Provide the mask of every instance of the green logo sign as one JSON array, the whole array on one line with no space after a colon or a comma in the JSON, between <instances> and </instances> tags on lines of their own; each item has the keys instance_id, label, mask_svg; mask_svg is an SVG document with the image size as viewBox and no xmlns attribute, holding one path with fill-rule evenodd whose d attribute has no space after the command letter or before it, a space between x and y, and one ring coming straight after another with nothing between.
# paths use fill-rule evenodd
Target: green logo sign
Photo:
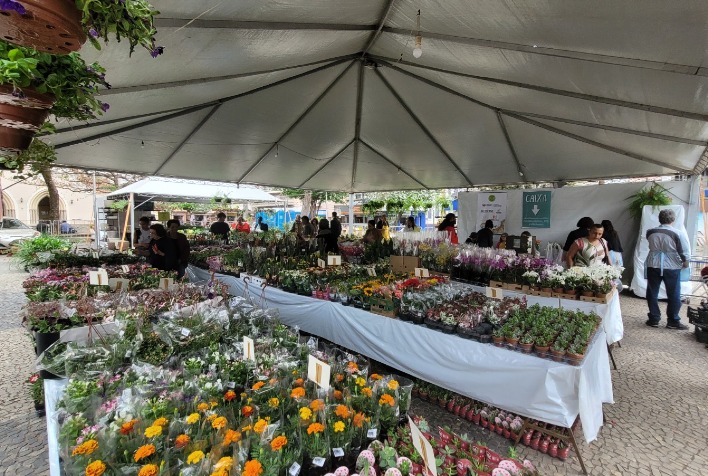
<instances>
[{"instance_id":1,"label":"green logo sign","mask_svg":"<svg viewBox=\"0 0 708 476\"><path fill-rule=\"evenodd\" d=\"M522 224L522 228L550 228L551 204L551 191L542 191L540 192L523 192Z\"/></svg>"},{"instance_id":2,"label":"green logo sign","mask_svg":"<svg viewBox=\"0 0 708 476\"><path fill-rule=\"evenodd\" d=\"M496 199L495 195L489 195L488 200L490 202L494 202Z\"/></svg>"}]
</instances>

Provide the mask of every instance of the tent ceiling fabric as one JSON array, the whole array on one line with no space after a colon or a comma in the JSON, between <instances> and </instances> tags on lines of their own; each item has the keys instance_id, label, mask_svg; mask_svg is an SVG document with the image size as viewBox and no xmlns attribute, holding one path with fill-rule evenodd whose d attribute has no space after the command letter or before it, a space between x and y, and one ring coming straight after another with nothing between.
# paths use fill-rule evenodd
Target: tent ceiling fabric
<instances>
[{"instance_id":1,"label":"tent ceiling fabric","mask_svg":"<svg viewBox=\"0 0 708 476\"><path fill-rule=\"evenodd\" d=\"M139 50L129 59L124 45L111 42L100 52L86 46L81 54L106 66L112 88L101 97L112 106L105 116L89 124L59 123L60 134L46 137L57 146L60 165L144 173L154 175L329 190L364 191L454 187L700 172L705 165L708 139L708 29L708 8L703 0L683 1L679 6L658 0L646 0L639 9L627 2L510 1L468 2L464 0L327 0L259 0L229 1L153 0L159 11L157 43L165 46L165 54L155 59ZM418 8L421 12L422 58L412 56Z\"/></svg>"}]
</instances>

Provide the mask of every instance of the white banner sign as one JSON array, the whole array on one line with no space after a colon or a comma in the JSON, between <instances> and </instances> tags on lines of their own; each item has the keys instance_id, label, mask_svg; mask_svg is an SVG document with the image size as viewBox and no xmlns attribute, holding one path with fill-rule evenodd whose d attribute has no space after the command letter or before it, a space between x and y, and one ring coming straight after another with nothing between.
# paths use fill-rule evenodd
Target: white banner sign
<instances>
[{"instance_id":1,"label":"white banner sign","mask_svg":"<svg viewBox=\"0 0 708 476\"><path fill-rule=\"evenodd\" d=\"M493 230L496 235L504 232L505 225L507 217L507 193L503 192L495 192L493 193L479 193L478 197L477 218L477 222L476 231L484 227L486 220L491 220L494 224Z\"/></svg>"}]
</instances>

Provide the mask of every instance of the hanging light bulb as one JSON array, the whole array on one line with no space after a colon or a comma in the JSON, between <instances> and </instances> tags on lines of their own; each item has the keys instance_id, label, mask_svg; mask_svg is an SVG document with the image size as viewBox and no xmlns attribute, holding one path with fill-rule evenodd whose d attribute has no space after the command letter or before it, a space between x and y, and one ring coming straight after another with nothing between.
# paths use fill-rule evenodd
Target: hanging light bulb
<instances>
[{"instance_id":1,"label":"hanging light bulb","mask_svg":"<svg viewBox=\"0 0 708 476\"><path fill-rule=\"evenodd\" d=\"M145 144L143 140L141 140L141 148L144 148L145 146Z\"/></svg>"},{"instance_id":2,"label":"hanging light bulb","mask_svg":"<svg viewBox=\"0 0 708 476\"><path fill-rule=\"evenodd\" d=\"M416 58L420 58L423 52L422 49L422 37L420 33L420 10L418 10L417 17L417 27L415 41L415 45L413 51L413 56Z\"/></svg>"},{"instance_id":3,"label":"hanging light bulb","mask_svg":"<svg viewBox=\"0 0 708 476\"><path fill-rule=\"evenodd\" d=\"M276 143L275 158L278 158L279 152L279 148L278 143Z\"/></svg>"}]
</instances>

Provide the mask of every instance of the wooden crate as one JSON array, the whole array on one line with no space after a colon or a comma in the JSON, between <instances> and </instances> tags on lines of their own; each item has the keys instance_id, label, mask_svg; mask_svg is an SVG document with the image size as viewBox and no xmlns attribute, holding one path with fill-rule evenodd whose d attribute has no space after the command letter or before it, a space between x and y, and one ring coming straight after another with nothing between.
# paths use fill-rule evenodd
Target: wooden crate
<instances>
[{"instance_id":1,"label":"wooden crate","mask_svg":"<svg viewBox=\"0 0 708 476\"><path fill-rule=\"evenodd\" d=\"M553 297L553 293L552 292L548 292L538 291L537 292L536 296L537 295L541 297L549 297L547 298Z\"/></svg>"},{"instance_id":2,"label":"wooden crate","mask_svg":"<svg viewBox=\"0 0 708 476\"><path fill-rule=\"evenodd\" d=\"M602 296L581 296L578 298L582 301L604 304L606 304L611 300L615 290L613 290L606 294Z\"/></svg>"},{"instance_id":3,"label":"wooden crate","mask_svg":"<svg viewBox=\"0 0 708 476\"><path fill-rule=\"evenodd\" d=\"M371 298L370 303L371 307L370 310L372 313L388 317L396 317L396 309L393 300L387 299Z\"/></svg>"},{"instance_id":4,"label":"wooden crate","mask_svg":"<svg viewBox=\"0 0 708 476\"><path fill-rule=\"evenodd\" d=\"M522 285L513 283L504 283L503 285L503 289L507 289L511 291L516 291L521 292L522 290Z\"/></svg>"},{"instance_id":5,"label":"wooden crate","mask_svg":"<svg viewBox=\"0 0 708 476\"><path fill-rule=\"evenodd\" d=\"M503 283L499 281L495 281L491 280L489 284L489 287L500 288L504 288L504 283Z\"/></svg>"},{"instance_id":6,"label":"wooden crate","mask_svg":"<svg viewBox=\"0 0 708 476\"><path fill-rule=\"evenodd\" d=\"M413 273L415 269L421 267L420 262L420 258L416 257L406 256L391 256L390 259L393 273Z\"/></svg>"}]
</instances>

